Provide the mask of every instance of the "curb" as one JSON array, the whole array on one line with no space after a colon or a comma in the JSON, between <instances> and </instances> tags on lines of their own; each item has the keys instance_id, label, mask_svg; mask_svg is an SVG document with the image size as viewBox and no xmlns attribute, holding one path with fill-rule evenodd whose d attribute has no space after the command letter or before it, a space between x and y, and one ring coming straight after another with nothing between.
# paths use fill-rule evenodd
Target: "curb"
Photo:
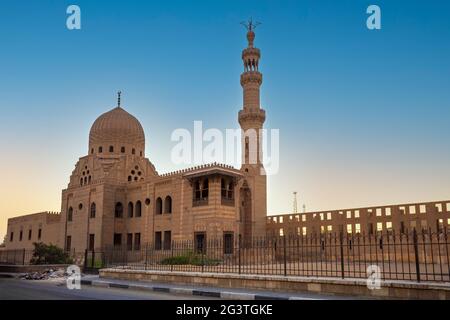
<instances>
[{"instance_id":1,"label":"curb","mask_svg":"<svg viewBox=\"0 0 450 320\"><path fill-rule=\"evenodd\" d=\"M248 293L225 291L215 291L183 288L179 288L155 286L140 284L120 284L112 282L81 279L81 285L89 285L94 287L113 288L128 289L135 290L170 293L180 295L186 295L199 296L224 299L229 300L298 300L301 298L295 296L289 297L285 297L266 295L252 294Z\"/></svg>"}]
</instances>

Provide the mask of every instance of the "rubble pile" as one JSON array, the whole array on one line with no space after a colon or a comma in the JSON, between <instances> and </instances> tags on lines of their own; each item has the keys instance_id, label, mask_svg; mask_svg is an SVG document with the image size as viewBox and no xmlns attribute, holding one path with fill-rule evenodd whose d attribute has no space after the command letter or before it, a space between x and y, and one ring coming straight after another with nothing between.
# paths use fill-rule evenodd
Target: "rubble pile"
<instances>
[{"instance_id":1,"label":"rubble pile","mask_svg":"<svg viewBox=\"0 0 450 320\"><path fill-rule=\"evenodd\" d=\"M33 272L24 274L21 278L21 279L30 280L42 280L57 279L64 278L68 275L64 269L52 270L54 269L49 269L41 272Z\"/></svg>"}]
</instances>

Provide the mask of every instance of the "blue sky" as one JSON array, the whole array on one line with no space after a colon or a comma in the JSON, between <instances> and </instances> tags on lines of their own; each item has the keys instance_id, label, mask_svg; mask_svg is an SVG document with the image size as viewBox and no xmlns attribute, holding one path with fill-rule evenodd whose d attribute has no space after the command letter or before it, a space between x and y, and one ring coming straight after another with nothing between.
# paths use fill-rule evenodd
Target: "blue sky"
<instances>
[{"instance_id":1,"label":"blue sky","mask_svg":"<svg viewBox=\"0 0 450 320\"><path fill-rule=\"evenodd\" d=\"M77 158L86 154L89 128L97 116L115 106L117 90L123 90L123 106L142 121L147 137L147 155L161 173L177 169L170 161L171 133L176 128L193 129L193 120L202 120L205 128L237 128L237 113L242 105L242 91L238 80L242 71L241 50L246 46L245 31L238 23L251 17L263 23L256 31L255 45L262 50L260 69L264 76L261 94L262 107L267 111L266 127L280 129L280 173L269 178L269 213L290 212L292 205L292 191L299 192L299 204L306 203L308 211L370 205L448 199L450 194L450 152L448 146L450 135L450 1L321 1L136 1L42 1L0 0L0 108L2 119L0 130L0 167L6 182L0 190L0 217L5 221L7 217L43 210L59 210L61 189L65 187ZM69 4L79 4L82 14L82 29L74 32L66 29L66 9ZM382 30L371 31L366 28L366 8L371 4L380 5L382 13ZM0 225L0 236L7 229L3 220Z\"/></svg>"}]
</instances>

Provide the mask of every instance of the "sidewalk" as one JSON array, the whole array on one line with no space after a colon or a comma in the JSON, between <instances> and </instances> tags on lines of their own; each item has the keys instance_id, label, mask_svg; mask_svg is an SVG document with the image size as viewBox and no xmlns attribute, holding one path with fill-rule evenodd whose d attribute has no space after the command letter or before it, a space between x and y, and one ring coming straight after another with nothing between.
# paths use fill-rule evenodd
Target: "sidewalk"
<instances>
[{"instance_id":1,"label":"sidewalk","mask_svg":"<svg viewBox=\"0 0 450 320\"><path fill-rule=\"evenodd\" d=\"M200 286L192 287L192 286L142 281L131 281L105 278L101 278L97 275L87 275L83 277L80 284L106 288L115 288L161 292L165 292L173 294L199 296L203 296L233 300L344 300L367 299L372 299L365 297L359 297L332 295L317 294L311 293L282 293L257 290L233 289L225 288Z\"/></svg>"}]
</instances>

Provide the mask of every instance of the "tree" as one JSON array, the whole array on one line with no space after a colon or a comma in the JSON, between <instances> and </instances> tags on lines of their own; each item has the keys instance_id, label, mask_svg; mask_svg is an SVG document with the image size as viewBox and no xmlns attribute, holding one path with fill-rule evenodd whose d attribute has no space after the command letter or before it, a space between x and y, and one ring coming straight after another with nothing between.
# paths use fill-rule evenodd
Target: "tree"
<instances>
[{"instance_id":1,"label":"tree","mask_svg":"<svg viewBox=\"0 0 450 320\"><path fill-rule=\"evenodd\" d=\"M7 235L5 235L3 241L0 245L0 247L5 247L6 245L7 239Z\"/></svg>"},{"instance_id":2,"label":"tree","mask_svg":"<svg viewBox=\"0 0 450 320\"><path fill-rule=\"evenodd\" d=\"M37 265L48 264L71 264L72 260L64 250L56 246L51 244L47 245L41 242L42 243L33 243L34 246L33 257L29 263Z\"/></svg>"}]
</instances>

